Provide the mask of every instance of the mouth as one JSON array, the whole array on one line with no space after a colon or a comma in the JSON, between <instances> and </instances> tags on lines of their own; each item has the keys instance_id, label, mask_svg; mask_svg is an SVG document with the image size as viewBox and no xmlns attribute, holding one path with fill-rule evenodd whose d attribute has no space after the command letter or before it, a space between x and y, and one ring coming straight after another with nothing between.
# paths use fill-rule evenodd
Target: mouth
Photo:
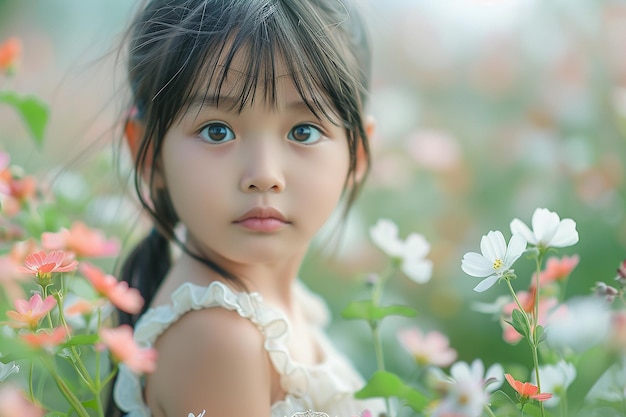
<instances>
[{"instance_id":1,"label":"mouth","mask_svg":"<svg viewBox=\"0 0 626 417\"><path fill-rule=\"evenodd\" d=\"M280 211L271 207L255 207L245 213L234 221L232 222L249 230L257 232L271 232L276 231L290 223Z\"/></svg>"}]
</instances>

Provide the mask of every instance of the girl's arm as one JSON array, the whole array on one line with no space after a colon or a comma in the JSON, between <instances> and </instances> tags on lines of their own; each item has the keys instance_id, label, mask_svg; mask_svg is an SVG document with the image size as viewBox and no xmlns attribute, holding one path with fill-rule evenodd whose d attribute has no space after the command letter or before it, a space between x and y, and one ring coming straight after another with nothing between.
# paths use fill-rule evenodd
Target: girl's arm
<instances>
[{"instance_id":1,"label":"girl's arm","mask_svg":"<svg viewBox=\"0 0 626 417\"><path fill-rule=\"evenodd\" d=\"M146 400L155 417L186 417L190 412L197 415L206 409L205 417L269 417L271 405L271 365L267 354L263 347L264 339L260 331L253 323L233 312L218 307L188 313L161 335L155 346L159 353L157 371L149 376L146 383Z\"/></svg>"}]
</instances>

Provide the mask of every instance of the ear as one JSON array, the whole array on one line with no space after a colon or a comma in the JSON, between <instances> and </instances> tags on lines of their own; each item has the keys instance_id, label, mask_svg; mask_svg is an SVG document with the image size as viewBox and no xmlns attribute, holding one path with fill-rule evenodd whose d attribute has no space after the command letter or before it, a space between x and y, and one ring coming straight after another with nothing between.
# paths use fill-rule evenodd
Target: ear
<instances>
[{"instance_id":1,"label":"ear","mask_svg":"<svg viewBox=\"0 0 626 417\"><path fill-rule=\"evenodd\" d=\"M145 140L145 125L137 118L131 116L127 121L124 130L125 138L131 154L134 163L136 161L141 148L142 141ZM162 187L164 182L158 166L153 166L152 153L152 144L147 151L145 162L141 176L146 183L149 183L150 179L151 171L155 170L153 180L154 181L153 185L157 187Z\"/></svg>"},{"instance_id":2,"label":"ear","mask_svg":"<svg viewBox=\"0 0 626 417\"><path fill-rule=\"evenodd\" d=\"M356 165L355 178L357 182L362 181L364 177L367 170L367 166L368 156L360 140L357 148L356 159ZM375 133L376 125L374 117L371 115L367 115L364 121L365 125L365 132L368 138L371 139Z\"/></svg>"},{"instance_id":3,"label":"ear","mask_svg":"<svg viewBox=\"0 0 626 417\"><path fill-rule=\"evenodd\" d=\"M125 138L133 159L133 161L136 161L139 150L140 145L145 133L145 128L143 124L137 119L133 117L129 117L125 125L124 130Z\"/></svg>"}]
</instances>

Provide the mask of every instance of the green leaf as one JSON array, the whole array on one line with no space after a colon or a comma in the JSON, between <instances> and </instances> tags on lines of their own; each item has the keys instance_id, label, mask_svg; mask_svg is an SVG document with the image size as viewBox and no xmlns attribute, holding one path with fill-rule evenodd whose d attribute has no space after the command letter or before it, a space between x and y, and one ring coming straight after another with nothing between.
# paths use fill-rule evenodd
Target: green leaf
<instances>
[{"instance_id":1,"label":"green leaf","mask_svg":"<svg viewBox=\"0 0 626 417\"><path fill-rule=\"evenodd\" d=\"M370 321L376 321L388 316L394 315L408 317L414 317L417 315L417 311L407 306L402 305L382 306L374 305L373 300L361 300L357 301L353 301L347 305L341 314L344 319L362 319Z\"/></svg>"},{"instance_id":2,"label":"green leaf","mask_svg":"<svg viewBox=\"0 0 626 417\"><path fill-rule=\"evenodd\" d=\"M51 411L47 413L46 413L44 417L67 417L67 414L59 412L60 411Z\"/></svg>"},{"instance_id":3,"label":"green leaf","mask_svg":"<svg viewBox=\"0 0 626 417\"><path fill-rule=\"evenodd\" d=\"M361 399L382 397L387 398L396 397L403 401L415 411L420 412L425 409L429 402L428 398L420 392L407 385L396 375L392 373L384 371L376 371L372 376L364 387L359 391L355 393L355 398Z\"/></svg>"},{"instance_id":4,"label":"green leaf","mask_svg":"<svg viewBox=\"0 0 626 417\"><path fill-rule=\"evenodd\" d=\"M592 387L597 381L610 367L619 361L615 354L609 352L601 346L597 346L588 350L581 355L576 366L576 378L568 389L568 409L573 410L577 410L583 406L583 401Z\"/></svg>"},{"instance_id":5,"label":"green leaf","mask_svg":"<svg viewBox=\"0 0 626 417\"><path fill-rule=\"evenodd\" d=\"M536 328L535 336L535 340L537 345L542 342L545 341L546 337L546 333L544 327L540 325L537 325Z\"/></svg>"},{"instance_id":6,"label":"green leaf","mask_svg":"<svg viewBox=\"0 0 626 417\"><path fill-rule=\"evenodd\" d=\"M12 91L0 91L0 101L12 106L20 115L26 124L37 146L42 147L44 136L44 131L48 121L49 113L49 109L47 105L41 101L38 97L30 95L25 95L21 96Z\"/></svg>"},{"instance_id":7,"label":"green leaf","mask_svg":"<svg viewBox=\"0 0 626 417\"><path fill-rule=\"evenodd\" d=\"M524 415L526 415L532 417L553 417L553 415L544 408L544 412L542 414L540 406L534 403L527 403L524 407Z\"/></svg>"},{"instance_id":8,"label":"green leaf","mask_svg":"<svg viewBox=\"0 0 626 417\"><path fill-rule=\"evenodd\" d=\"M88 345L94 345L98 340L98 334L91 334L89 335L79 335L73 336L66 342L59 346L61 349L73 346Z\"/></svg>"},{"instance_id":9,"label":"green leaf","mask_svg":"<svg viewBox=\"0 0 626 417\"><path fill-rule=\"evenodd\" d=\"M2 355L2 362L5 363L17 360L28 359L33 359L37 357L41 354L41 350L34 349L25 343L18 339L6 337L4 338L0 338L0 352Z\"/></svg>"},{"instance_id":10,"label":"green leaf","mask_svg":"<svg viewBox=\"0 0 626 417\"><path fill-rule=\"evenodd\" d=\"M490 401L492 409L498 411L494 414L510 417L521 417L522 415L515 402L504 392L500 390L496 390L490 397Z\"/></svg>"},{"instance_id":11,"label":"green leaf","mask_svg":"<svg viewBox=\"0 0 626 417\"><path fill-rule=\"evenodd\" d=\"M515 308L512 313L512 322L509 322L515 329L518 333L527 338L528 338L530 334L530 330L526 318L526 314Z\"/></svg>"}]
</instances>

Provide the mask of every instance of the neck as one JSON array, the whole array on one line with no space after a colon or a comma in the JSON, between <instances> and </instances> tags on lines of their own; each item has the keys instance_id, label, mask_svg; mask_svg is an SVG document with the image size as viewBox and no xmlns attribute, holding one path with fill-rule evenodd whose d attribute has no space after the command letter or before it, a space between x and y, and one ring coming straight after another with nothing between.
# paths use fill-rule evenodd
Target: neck
<instances>
[{"instance_id":1,"label":"neck","mask_svg":"<svg viewBox=\"0 0 626 417\"><path fill-rule=\"evenodd\" d=\"M223 261L218 264L238 279L239 283L243 285L247 291L261 294L265 302L290 312L293 307L292 286L296 279L304 253L277 262L263 263L241 264ZM217 273L204 263L183 252L173 267L171 277L201 285L207 285L214 281L220 281L236 291L242 291L241 285Z\"/></svg>"}]
</instances>

